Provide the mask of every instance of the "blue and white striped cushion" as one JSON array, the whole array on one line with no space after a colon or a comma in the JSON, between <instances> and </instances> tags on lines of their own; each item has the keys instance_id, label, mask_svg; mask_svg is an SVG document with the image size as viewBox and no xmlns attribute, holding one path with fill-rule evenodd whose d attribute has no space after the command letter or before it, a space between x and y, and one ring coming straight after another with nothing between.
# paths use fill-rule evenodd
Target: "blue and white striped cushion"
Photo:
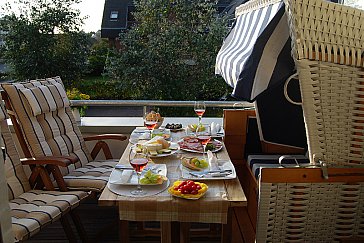
<instances>
[{"instance_id":1,"label":"blue and white striped cushion","mask_svg":"<svg viewBox=\"0 0 364 243\"><path fill-rule=\"evenodd\" d=\"M261 168L278 168L282 166L279 163L279 159L282 155L249 155L247 161L249 167L252 171L254 176L257 178L259 177ZM293 155L290 157L294 157L300 165L309 165L309 158L303 155ZM288 158L283 160L282 164L286 166L294 166L296 165L296 161L292 158Z\"/></svg>"},{"instance_id":2,"label":"blue and white striped cushion","mask_svg":"<svg viewBox=\"0 0 364 243\"><path fill-rule=\"evenodd\" d=\"M233 96L240 99L252 101L270 86L275 85L286 79L293 73L294 67L294 63L290 53L290 45L291 41L283 2L278 2L273 4L245 13L237 17L236 22L234 26L225 40L217 56L216 60L215 73L221 75L230 86L234 87Z\"/></svg>"}]
</instances>

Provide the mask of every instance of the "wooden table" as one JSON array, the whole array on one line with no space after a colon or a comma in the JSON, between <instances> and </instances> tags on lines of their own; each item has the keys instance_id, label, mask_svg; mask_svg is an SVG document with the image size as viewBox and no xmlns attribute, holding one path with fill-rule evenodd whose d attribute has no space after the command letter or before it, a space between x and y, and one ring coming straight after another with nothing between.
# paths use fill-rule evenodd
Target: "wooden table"
<instances>
[{"instance_id":1,"label":"wooden table","mask_svg":"<svg viewBox=\"0 0 364 243\"><path fill-rule=\"evenodd\" d=\"M198 200L188 200L174 197L168 194L167 190L156 195L145 197L128 197L118 195L112 192L106 187L99 198L99 205L104 206L119 206L120 230L120 239L128 241L128 221L161 221L161 242L174 242L178 239L189 241L187 235L189 222L212 223L222 223L222 242L231 242L231 233L232 211L234 207L243 207L247 205L247 200L238 179L227 180L214 180L204 181L209 188L206 194ZM199 154L180 151L180 153L160 158L153 158L154 163L165 163L167 166L167 175L172 186L174 181L180 179L180 156L198 156ZM224 147L222 150L215 154L218 159L229 159L229 155ZM127 159L131 144L129 144L120 160L120 163L128 163ZM172 222L176 222L180 228L181 236L175 236L171 226L177 224Z\"/></svg>"}]
</instances>

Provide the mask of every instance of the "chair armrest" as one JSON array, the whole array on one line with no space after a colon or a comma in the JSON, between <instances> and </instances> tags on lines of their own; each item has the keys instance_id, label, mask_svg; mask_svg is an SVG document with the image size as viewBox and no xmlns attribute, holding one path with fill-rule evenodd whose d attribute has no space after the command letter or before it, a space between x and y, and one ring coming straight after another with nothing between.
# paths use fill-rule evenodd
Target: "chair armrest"
<instances>
[{"instance_id":1,"label":"chair armrest","mask_svg":"<svg viewBox=\"0 0 364 243\"><path fill-rule=\"evenodd\" d=\"M123 134L99 134L101 135L96 135L92 136L84 137L84 141L98 141L95 145L92 151L91 150L91 155L92 159L95 159L98 153L102 150L104 154L106 159L112 159L113 157L109 147L107 143L104 141L102 140L114 140L125 141L127 138L127 136Z\"/></svg>"},{"instance_id":2,"label":"chair armrest","mask_svg":"<svg viewBox=\"0 0 364 243\"><path fill-rule=\"evenodd\" d=\"M99 134L101 135L96 135L84 137L85 142L86 141L103 140L109 140L107 139L118 140L123 141L127 139L127 136L123 134Z\"/></svg>"},{"instance_id":3,"label":"chair armrest","mask_svg":"<svg viewBox=\"0 0 364 243\"><path fill-rule=\"evenodd\" d=\"M24 165L54 165L64 167L66 167L78 161L78 159L72 156L44 156L46 157L29 158L25 159L21 159L21 163Z\"/></svg>"}]
</instances>

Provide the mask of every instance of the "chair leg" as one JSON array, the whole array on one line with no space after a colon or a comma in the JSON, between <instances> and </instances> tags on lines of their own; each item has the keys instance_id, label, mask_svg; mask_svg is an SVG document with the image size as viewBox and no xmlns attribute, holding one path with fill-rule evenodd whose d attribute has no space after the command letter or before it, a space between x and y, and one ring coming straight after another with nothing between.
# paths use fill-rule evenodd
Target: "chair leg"
<instances>
[{"instance_id":1,"label":"chair leg","mask_svg":"<svg viewBox=\"0 0 364 243\"><path fill-rule=\"evenodd\" d=\"M65 215L61 217L60 220L61 223L63 228L70 243L77 243L77 240L70 224L68 218L67 220L66 215Z\"/></svg>"},{"instance_id":2,"label":"chair leg","mask_svg":"<svg viewBox=\"0 0 364 243\"><path fill-rule=\"evenodd\" d=\"M90 242L87 236L86 230L85 229L79 216L76 212L72 211L70 213L73 223L74 223L78 233L79 233L80 239L81 237L82 242Z\"/></svg>"}]
</instances>

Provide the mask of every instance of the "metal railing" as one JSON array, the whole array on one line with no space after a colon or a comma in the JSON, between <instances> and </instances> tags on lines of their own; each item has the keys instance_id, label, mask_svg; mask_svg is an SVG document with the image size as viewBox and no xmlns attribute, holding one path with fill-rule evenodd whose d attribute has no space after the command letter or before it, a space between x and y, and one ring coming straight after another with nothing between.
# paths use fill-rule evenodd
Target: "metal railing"
<instances>
[{"instance_id":1,"label":"metal railing","mask_svg":"<svg viewBox=\"0 0 364 243\"><path fill-rule=\"evenodd\" d=\"M194 101L177 101L155 100L71 100L71 106L120 106L124 107L129 106L139 107L143 107L143 111L145 114L147 107L152 106L178 107L194 107ZM207 107L227 108L242 109L253 109L254 107L253 103L246 102L240 101L242 102L230 101L204 101Z\"/></svg>"},{"instance_id":2,"label":"metal railing","mask_svg":"<svg viewBox=\"0 0 364 243\"><path fill-rule=\"evenodd\" d=\"M85 106L83 105L90 106L139 106L137 107L144 106L142 107L151 106L159 106L190 107L194 107L194 101L177 101L155 100L71 100L71 106ZM250 109L254 108L253 103L246 102L242 101L241 102L231 101L204 101L207 107L235 108L246 109Z\"/></svg>"}]
</instances>

